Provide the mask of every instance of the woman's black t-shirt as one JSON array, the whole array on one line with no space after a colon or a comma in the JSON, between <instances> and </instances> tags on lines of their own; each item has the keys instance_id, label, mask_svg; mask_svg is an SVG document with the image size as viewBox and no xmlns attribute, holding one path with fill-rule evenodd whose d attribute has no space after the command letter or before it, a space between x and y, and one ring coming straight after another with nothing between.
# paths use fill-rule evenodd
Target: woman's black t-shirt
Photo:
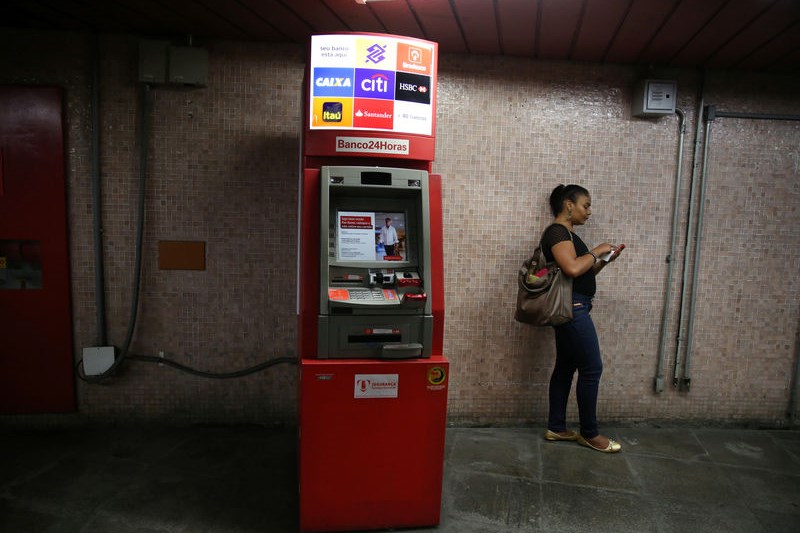
<instances>
[{"instance_id":1,"label":"woman's black t-shirt","mask_svg":"<svg viewBox=\"0 0 800 533\"><path fill-rule=\"evenodd\" d=\"M548 262L553 261L552 247L560 242L570 240L570 232L572 237L577 256L581 256L589 253L588 247L576 234L571 232L564 226L560 224L553 224L545 230L542 239L542 247L545 257ZM594 269L592 268L585 273L573 279L573 291L591 298L594 297L596 290L596 282Z\"/></svg>"}]
</instances>

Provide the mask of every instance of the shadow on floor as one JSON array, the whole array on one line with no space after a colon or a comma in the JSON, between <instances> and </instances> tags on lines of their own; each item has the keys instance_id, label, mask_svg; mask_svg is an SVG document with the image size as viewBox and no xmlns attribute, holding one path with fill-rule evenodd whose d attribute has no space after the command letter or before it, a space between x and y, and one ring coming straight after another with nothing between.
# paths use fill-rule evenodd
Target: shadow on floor
<instances>
[{"instance_id":1,"label":"shadow on floor","mask_svg":"<svg viewBox=\"0 0 800 533\"><path fill-rule=\"evenodd\" d=\"M605 455L570 442L552 443L541 440L543 429L482 429L450 428L447 435L441 523L438 528L412 530L457 533L545 532L684 533L800 533L800 431L623 428L606 432L624 445L621 455ZM285 533L298 531L295 430L254 427L224 428L166 428L23 431L0 429L0 532L7 533Z\"/></svg>"}]
</instances>

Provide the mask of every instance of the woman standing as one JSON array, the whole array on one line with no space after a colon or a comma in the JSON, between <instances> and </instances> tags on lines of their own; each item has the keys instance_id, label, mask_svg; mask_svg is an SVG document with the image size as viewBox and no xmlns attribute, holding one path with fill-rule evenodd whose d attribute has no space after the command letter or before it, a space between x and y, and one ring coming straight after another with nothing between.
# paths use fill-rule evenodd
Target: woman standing
<instances>
[{"instance_id":1,"label":"woman standing","mask_svg":"<svg viewBox=\"0 0 800 533\"><path fill-rule=\"evenodd\" d=\"M545 231L542 238L543 253L548 261L556 261L563 272L573 279L573 319L565 324L554 327L557 353L555 367L551 377L549 391L549 419L545 439L552 441L577 441L581 444L601 452L614 453L621 451L621 445L599 433L596 415L596 409L599 383L603 368L597 335L590 313L596 288L595 277L609 262L602 258L613 251L610 262L617 258L620 247L605 242L590 249L573 231L575 227L585 224L591 215L591 197L584 187L572 185L559 185L553 190L549 202L555 220ZM566 410L572 382L576 369L578 373L576 393L580 422L580 432L568 431L566 425Z\"/></svg>"}]
</instances>

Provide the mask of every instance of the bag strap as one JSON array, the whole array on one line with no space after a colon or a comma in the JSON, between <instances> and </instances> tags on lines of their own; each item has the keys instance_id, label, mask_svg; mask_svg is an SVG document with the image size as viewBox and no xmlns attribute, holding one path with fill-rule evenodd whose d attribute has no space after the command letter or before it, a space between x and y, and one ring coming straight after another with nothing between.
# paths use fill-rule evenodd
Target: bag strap
<instances>
[{"instance_id":1,"label":"bag strap","mask_svg":"<svg viewBox=\"0 0 800 533\"><path fill-rule=\"evenodd\" d=\"M549 264L555 262L555 260L551 262L547 261L543 251L542 242L544 234L551 226L556 225L560 225L566 229L567 229L570 236L570 240L574 243L572 232L567 228L561 224L557 223L553 223L548 225L542 233L537 248L535 248L531 256L524 263L521 272L525 267L526 264L529 267L533 265L537 255L541 255L544 263Z\"/></svg>"},{"instance_id":2,"label":"bag strap","mask_svg":"<svg viewBox=\"0 0 800 533\"><path fill-rule=\"evenodd\" d=\"M542 242L544 235L549 228L555 225L558 225L563 227L567 230L570 237L571 243L572 241L574 246L574 239L571 231L567 227L562 224L558 223L550 223L552 224L548 225L542 233L539 242L539 248L542 248L542 255L543 253ZM555 262L555 257L554 260Z\"/></svg>"}]
</instances>

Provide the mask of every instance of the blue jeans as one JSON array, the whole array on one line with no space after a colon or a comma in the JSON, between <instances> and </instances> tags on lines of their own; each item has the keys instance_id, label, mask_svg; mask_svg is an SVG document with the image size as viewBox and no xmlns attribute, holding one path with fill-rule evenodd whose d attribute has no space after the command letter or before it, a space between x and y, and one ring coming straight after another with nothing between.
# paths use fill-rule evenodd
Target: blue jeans
<instances>
[{"instance_id":1,"label":"blue jeans","mask_svg":"<svg viewBox=\"0 0 800 533\"><path fill-rule=\"evenodd\" d=\"M580 434L589 440L599 434L596 415L596 411L599 383L603 368L597 334L590 313L592 307L591 298L577 293L573 293L573 320L565 324L554 327L556 340L556 363L551 377L549 391L549 410L548 429L555 432L566 432L566 410L574 374L577 369L578 375L576 393L580 422Z\"/></svg>"}]
</instances>

